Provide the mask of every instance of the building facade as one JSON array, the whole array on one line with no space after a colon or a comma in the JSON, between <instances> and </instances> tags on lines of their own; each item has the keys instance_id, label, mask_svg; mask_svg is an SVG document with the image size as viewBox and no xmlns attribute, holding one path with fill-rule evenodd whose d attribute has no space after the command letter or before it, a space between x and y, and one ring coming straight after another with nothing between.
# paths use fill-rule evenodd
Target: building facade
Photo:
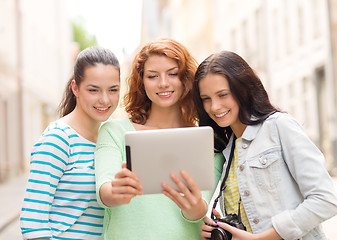
<instances>
[{"instance_id":1,"label":"building facade","mask_svg":"<svg viewBox=\"0 0 337 240\"><path fill-rule=\"evenodd\" d=\"M323 152L327 160L326 165L328 169L332 171L337 168L337 151L336 86L333 47L336 42L332 40L333 30L329 4L336 0L254 0L199 0L195 1L185 0L175 0L171 1L159 0L144 0L143 12L144 22L143 41L158 37L170 37L182 42L188 47L199 62L212 53L221 50L228 50L236 52L244 58L257 72L264 84L274 105L294 116L303 126L306 132L313 141ZM151 25L151 21L156 23Z\"/></svg>"},{"instance_id":2,"label":"building facade","mask_svg":"<svg viewBox=\"0 0 337 240\"><path fill-rule=\"evenodd\" d=\"M56 109L67 80L70 76L72 64L71 46L72 42L71 25L66 12L65 0L53 0L49 1L37 0L28 1L16 0L1 0L0 5L0 80L1 86L0 93L0 182L4 181L14 175L24 171L29 164L31 147L38 138L50 120L55 119L56 115Z\"/></svg>"}]
</instances>

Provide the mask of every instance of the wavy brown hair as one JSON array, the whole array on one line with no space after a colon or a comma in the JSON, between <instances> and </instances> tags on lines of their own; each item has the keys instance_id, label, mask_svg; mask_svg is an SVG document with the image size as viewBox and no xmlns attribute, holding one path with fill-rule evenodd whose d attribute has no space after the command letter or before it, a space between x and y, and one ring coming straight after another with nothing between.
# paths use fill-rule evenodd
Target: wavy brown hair
<instances>
[{"instance_id":1,"label":"wavy brown hair","mask_svg":"<svg viewBox=\"0 0 337 240\"><path fill-rule=\"evenodd\" d=\"M132 65L131 73L127 80L128 90L123 99L123 104L127 113L132 121L139 124L145 124L148 118L151 107L151 101L146 94L143 82L144 66L149 57L156 54L165 56L176 61L178 64L178 75L184 89L183 93L179 101L182 113L182 119L186 126L196 126L197 120L197 113L194 104L191 91L194 77L197 67L197 62L183 45L173 39L161 38L147 43L136 55Z\"/></svg>"}]
</instances>

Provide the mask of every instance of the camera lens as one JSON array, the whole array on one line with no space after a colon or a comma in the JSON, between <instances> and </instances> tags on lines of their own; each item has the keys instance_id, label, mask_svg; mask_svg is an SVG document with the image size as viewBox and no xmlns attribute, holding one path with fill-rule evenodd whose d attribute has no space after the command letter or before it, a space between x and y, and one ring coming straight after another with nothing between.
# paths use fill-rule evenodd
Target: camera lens
<instances>
[{"instance_id":1,"label":"camera lens","mask_svg":"<svg viewBox=\"0 0 337 240\"><path fill-rule=\"evenodd\" d=\"M230 236L228 235L229 233L223 229L221 228L216 228L211 231L211 239L214 240L230 240L231 238L231 233Z\"/></svg>"}]
</instances>

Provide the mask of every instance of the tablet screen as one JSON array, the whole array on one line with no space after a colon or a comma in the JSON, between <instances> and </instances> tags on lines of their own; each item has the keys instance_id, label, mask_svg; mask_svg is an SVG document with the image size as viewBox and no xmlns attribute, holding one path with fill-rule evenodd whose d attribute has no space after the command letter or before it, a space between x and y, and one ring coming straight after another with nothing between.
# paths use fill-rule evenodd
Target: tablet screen
<instances>
[{"instance_id":1,"label":"tablet screen","mask_svg":"<svg viewBox=\"0 0 337 240\"><path fill-rule=\"evenodd\" d=\"M127 166L131 171L135 172L143 186L143 194L153 194L162 192L161 184L165 182L174 187L175 185L169 177L172 172L180 176L180 171L183 170L187 171L196 183L200 190L211 190L214 186L214 160L213 129L210 127L190 127L186 128L177 128L152 130L132 131L125 133L125 139Z\"/></svg>"}]
</instances>

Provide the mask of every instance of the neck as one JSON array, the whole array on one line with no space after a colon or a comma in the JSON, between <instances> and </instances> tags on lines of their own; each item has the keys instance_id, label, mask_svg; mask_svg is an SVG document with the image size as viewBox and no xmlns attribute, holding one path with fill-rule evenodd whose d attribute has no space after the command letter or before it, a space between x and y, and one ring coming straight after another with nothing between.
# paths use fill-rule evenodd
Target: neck
<instances>
[{"instance_id":1,"label":"neck","mask_svg":"<svg viewBox=\"0 0 337 240\"><path fill-rule=\"evenodd\" d=\"M75 108L71 113L64 117L64 122L67 124L83 137L88 140L96 143L98 134L98 132L101 122L97 121L94 120L87 115L82 111L80 111L76 106Z\"/></svg>"},{"instance_id":2,"label":"neck","mask_svg":"<svg viewBox=\"0 0 337 240\"><path fill-rule=\"evenodd\" d=\"M233 125L230 126L234 134L237 138L240 138L243 134L247 126L247 125L244 124L240 122L240 123Z\"/></svg>"},{"instance_id":3,"label":"neck","mask_svg":"<svg viewBox=\"0 0 337 240\"><path fill-rule=\"evenodd\" d=\"M178 106L170 108L160 108L153 105L152 104L149 117L144 125L147 126L161 129L170 128L175 128L186 127L183 122L182 119L182 113L180 107Z\"/></svg>"}]
</instances>

